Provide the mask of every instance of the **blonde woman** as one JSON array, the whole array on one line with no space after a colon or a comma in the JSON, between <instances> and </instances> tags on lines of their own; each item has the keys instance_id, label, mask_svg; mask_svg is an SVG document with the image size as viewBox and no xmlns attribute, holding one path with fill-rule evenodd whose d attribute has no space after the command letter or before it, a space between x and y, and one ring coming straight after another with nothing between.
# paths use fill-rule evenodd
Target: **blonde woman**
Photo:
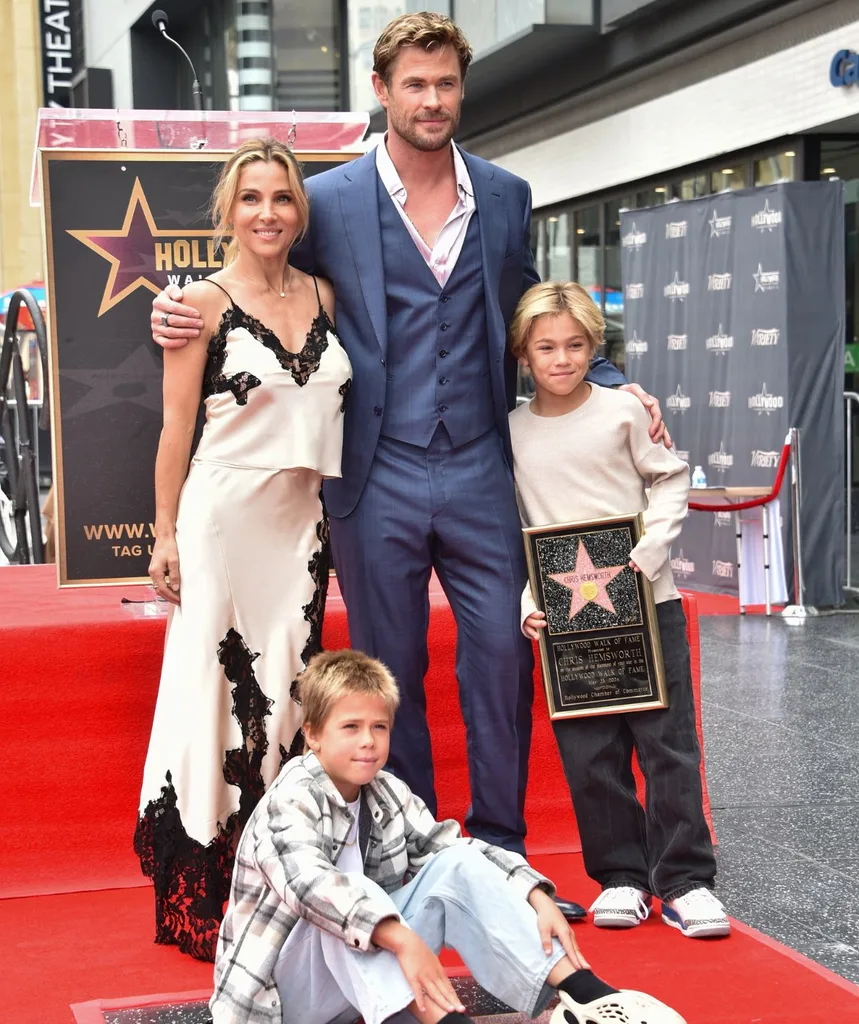
<instances>
[{"instance_id":1,"label":"blonde woman","mask_svg":"<svg viewBox=\"0 0 859 1024\"><path fill-rule=\"evenodd\" d=\"M226 162L212 199L217 236L231 236L223 270L185 288L185 297L200 311L200 339L164 355L164 423L155 465L156 538L149 572L155 588L172 606L154 721L143 781L135 849L156 890L156 943L177 943L182 951L200 959L212 960L239 835L255 804L293 751L301 717L290 686L319 647L328 573L327 521L320 493L322 479L340 476L343 413L352 370L333 328L334 295L330 285L290 266L289 251L307 228L308 202L298 164L285 146L271 139L248 141ZM189 458L201 397L207 413L201 441Z\"/></svg>"}]
</instances>

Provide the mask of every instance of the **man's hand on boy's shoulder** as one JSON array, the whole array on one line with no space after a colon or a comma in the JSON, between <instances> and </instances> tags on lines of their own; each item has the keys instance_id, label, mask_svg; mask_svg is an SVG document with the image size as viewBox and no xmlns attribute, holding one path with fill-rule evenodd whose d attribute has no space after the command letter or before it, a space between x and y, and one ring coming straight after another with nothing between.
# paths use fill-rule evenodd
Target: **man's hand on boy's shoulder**
<instances>
[{"instance_id":1,"label":"man's hand on boy's shoulder","mask_svg":"<svg viewBox=\"0 0 859 1024\"><path fill-rule=\"evenodd\" d=\"M672 448L672 440L663 419L660 404L658 399L650 395L637 383L629 383L618 386L617 390L626 391L639 399L648 411L651 417L651 424L649 430L649 435L654 443L662 442L666 448Z\"/></svg>"}]
</instances>

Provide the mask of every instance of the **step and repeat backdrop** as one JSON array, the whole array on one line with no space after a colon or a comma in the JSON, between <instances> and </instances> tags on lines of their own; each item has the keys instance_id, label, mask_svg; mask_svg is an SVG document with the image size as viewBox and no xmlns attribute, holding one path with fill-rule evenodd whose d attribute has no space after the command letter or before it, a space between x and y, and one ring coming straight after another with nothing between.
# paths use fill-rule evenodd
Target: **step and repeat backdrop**
<instances>
[{"instance_id":1,"label":"step and repeat backdrop","mask_svg":"<svg viewBox=\"0 0 859 1024\"><path fill-rule=\"evenodd\" d=\"M840 604L844 554L841 405L844 353L844 232L842 183L785 183L623 213L621 225L626 363L627 376L658 397L678 452L691 466L703 469L708 487L767 487L773 483L784 439L791 425L801 429L804 510L802 527L807 604ZM737 593L736 545L731 513L691 512L672 551L677 583L707 590ZM784 516L788 579L792 579L788 517ZM787 488L781 502L789 509Z\"/></svg>"}]
</instances>

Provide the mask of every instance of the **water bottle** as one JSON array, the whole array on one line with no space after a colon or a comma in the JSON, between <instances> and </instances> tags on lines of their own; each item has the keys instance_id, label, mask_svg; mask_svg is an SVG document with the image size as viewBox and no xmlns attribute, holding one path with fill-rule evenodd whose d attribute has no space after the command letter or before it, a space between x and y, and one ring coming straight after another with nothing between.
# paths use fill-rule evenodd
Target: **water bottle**
<instances>
[{"instance_id":1,"label":"water bottle","mask_svg":"<svg viewBox=\"0 0 859 1024\"><path fill-rule=\"evenodd\" d=\"M705 473L700 465L696 465L692 475L691 487L694 489L699 489L708 487Z\"/></svg>"}]
</instances>

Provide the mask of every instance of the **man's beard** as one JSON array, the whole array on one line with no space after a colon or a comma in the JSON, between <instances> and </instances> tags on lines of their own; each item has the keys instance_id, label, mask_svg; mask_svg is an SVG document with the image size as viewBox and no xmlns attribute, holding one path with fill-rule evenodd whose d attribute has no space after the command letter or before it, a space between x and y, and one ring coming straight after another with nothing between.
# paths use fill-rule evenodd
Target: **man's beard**
<instances>
[{"instance_id":1,"label":"man's beard","mask_svg":"<svg viewBox=\"0 0 859 1024\"><path fill-rule=\"evenodd\" d=\"M455 117L449 118L444 131L440 134L426 135L421 132L418 126L419 121L411 120L392 114L391 119L391 126L398 135L417 150L431 152L440 150L447 146L453 137L459 125L459 116L458 111Z\"/></svg>"}]
</instances>

